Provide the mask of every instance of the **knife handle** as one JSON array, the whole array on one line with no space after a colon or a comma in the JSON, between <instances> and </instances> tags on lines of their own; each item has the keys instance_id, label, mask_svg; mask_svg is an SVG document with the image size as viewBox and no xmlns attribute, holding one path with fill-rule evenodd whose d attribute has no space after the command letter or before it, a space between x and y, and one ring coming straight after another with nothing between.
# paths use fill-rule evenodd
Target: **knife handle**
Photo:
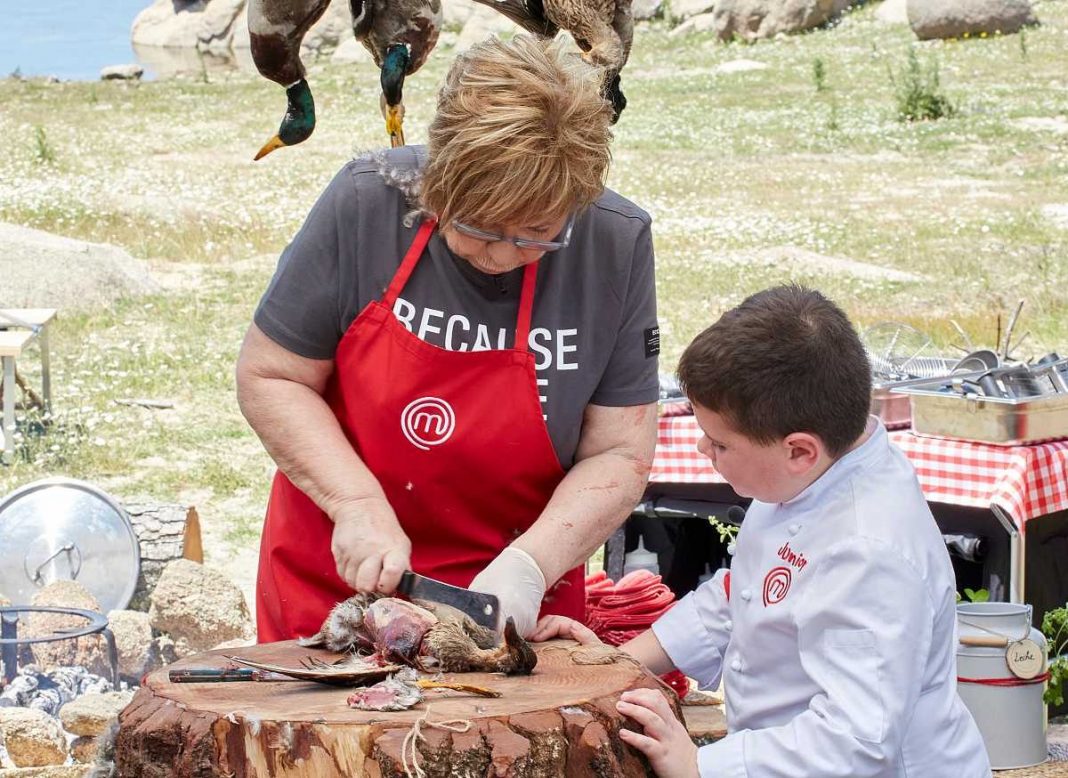
<instances>
[{"instance_id":1,"label":"knife handle","mask_svg":"<svg viewBox=\"0 0 1068 778\"><path fill-rule=\"evenodd\" d=\"M258 680L257 671L250 668L237 668L225 669L203 667L199 668L179 669L170 670L168 674L169 681L174 683L238 682Z\"/></svg>"}]
</instances>

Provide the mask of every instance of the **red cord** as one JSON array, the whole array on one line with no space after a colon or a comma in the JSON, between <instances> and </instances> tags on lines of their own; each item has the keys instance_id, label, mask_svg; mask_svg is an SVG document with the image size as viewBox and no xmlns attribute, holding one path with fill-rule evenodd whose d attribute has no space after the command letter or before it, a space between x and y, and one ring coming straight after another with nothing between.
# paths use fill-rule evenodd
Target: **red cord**
<instances>
[{"instance_id":1,"label":"red cord","mask_svg":"<svg viewBox=\"0 0 1068 778\"><path fill-rule=\"evenodd\" d=\"M1042 683L1049 679L1050 674L1048 671L1030 679L1023 679L1014 677L1010 678L977 679L973 678L967 678L958 676L957 681L961 683L1001 687L1013 687L1030 685Z\"/></svg>"}]
</instances>

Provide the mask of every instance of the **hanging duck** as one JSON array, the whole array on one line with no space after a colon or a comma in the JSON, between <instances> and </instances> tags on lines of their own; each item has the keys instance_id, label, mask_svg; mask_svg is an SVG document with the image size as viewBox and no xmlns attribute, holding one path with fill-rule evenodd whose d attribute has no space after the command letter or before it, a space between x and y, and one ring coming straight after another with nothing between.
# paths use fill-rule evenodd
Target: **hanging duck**
<instances>
[{"instance_id":1,"label":"hanging duck","mask_svg":"<svg viewBox=\"0 0 1068 778\"><path fill-rule=\"evenodd\" d=\"M316 124L314 102L300 55L300 44L309 29L324 13L331 0L249 0L248 22L252 57L261 75L287 88L287 109L277 132L256 154L257 160L278 148L298 144L310 136ZM370 52L379 68L382 91L381 107L392 146L403 145L403 85L405 77L419 69L434 48L442 25L441 0L349 0L352 13L354 35Z\"/></svg>"},{"instance_id":2,"label":"hanging duck","mask_svg":"<svg viewBox=\"0 0 1068 778\"><path fill-rule=\"evenodd\" d=\"M543 37L554 37L560 29L567 30L583 52L583 58L590 64L605 68L604 95L613 107L613 122L617 121L626 104L626 100L620 88L620 72L628 60L633 38L633 20L631 0L475 0L483 4L494 8L528 31Z\"/></svg>"}]
</instances>

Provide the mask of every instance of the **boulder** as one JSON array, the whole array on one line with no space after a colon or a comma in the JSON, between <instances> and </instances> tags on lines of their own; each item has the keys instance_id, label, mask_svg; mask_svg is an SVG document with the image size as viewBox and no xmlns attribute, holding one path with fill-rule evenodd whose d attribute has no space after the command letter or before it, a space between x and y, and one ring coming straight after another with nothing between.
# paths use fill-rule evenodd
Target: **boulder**
<instances>
[{"instance_id":1,"label":"boulder","mask_svg":"<svg viewBox=\"0 0 1068 778\"><path fill-rule=\"evenodd\" d=\"M883 0L877 8L874 15L877 20L889 24L908 24L907 4L908 0Z\"/></svg>"},{"instance_id":2,"label":"boulder","mask_svg":"<svg viewBox=\"0 0 1068 778\"><path fill-rule=\"evenodd\" d=\"M373 65L373 59L369 51L358 41L351 36L342 40L334 51L329 60L335 63L355 63Z\"/></svg>"},{"instance_id":3,"label":"boulder","mask_svg":"<svg viewBox=\"0 0 1068 778\"><path fill-rule=\"evenodd\" d=\"M852 4L855 0L717 0L714 10L717 34L721 40L729 41L738 38L748 41L773 37L778 34L799 32L819 26L835 18Z\"/></svg>"},{"instance_id":4,"label":"boulder","mask_svg":"<svg viewBox=\"0 0 1068 778\"><path fill-rule=\"evenodd\" d=\"M703 33L711 31L715 29L715 15L712 13L701 13L688 19L670 31L669 36L676 37L692 33Z\"/></svg>"},{"instance_id":5,"label":"boulder","mask_svg":"<svg viewBox=\"0 0 1068 778\"><path fill-rule=\"evenodd\" d=\"M225 0L155 0L149 7L141 11L134 20L131 30L131 41L137 45L173 48L195 48L199 44L201 27L206 9L215 2L225 2Z\"/></svg>"},{"instance_id":6,"label":"boulder","mask_svg":"<svg viewBox=\"0 0 1068 778\"><path fill-rule=\"evenodd\" d=\"M945 39L996 33L1007 34L1017 32L1023 26L1038 24L1029 0L907 0L908 20L913 31L919 39Z\"/></svg>"},{"instance_id":7,"label":"boulder","mask_svg":"<svg viewBox=\"0 0 1068 778\"><path fill-rule=\"evenodd\" d=\"M100 80L140 80L144 73L144 69L141 65L135 64L126 64L122 65L115 65L102 68L100 75Z\"/></svg>"},{"instance_id":8,"label":"boulder","mask_svg":"<svg viewBox=\"0 0 1068 778\"><path fill-rule=\"evenodd\" d=\"M460 30L464 26L479 6L474 0L446 0L442 3L443 23L443 29Z\"/></svg>"},{"instance_id":9,"label":"boulder","mask_svg":"<svg viewBox=\"0 0 1068 778\"><path fill-rule=\"evenodd\" d=\"M145 612L126 610L116 610L108 613L109 625L115 639L117 650L120 676L136 683L147 673L161 666L160 658L157 651L149 615Z\"/></svg>"},{"instance_id":10,"label":"boulder","mask_svg":"<svg viewBox=\"0 0 1068 778\"><path fill-rule=\"evenodd\" d=\"M85 694L69 702L60 709L59 717L64 729L71 734L84 737L97 737L106 731L110 723L133 700L134 690L124 691L115 691L98 694Z\"/></svg>"},{"instance_id":11,"label":"boulder","mask_svg":"<svg viewBox=\"0 0 1068 778\"><path fill-rule=\"evenodd\" d=\"M479 5L466 22L456 42L456 52L465 51L473 45L482 41L489 37L497 35L508 37L515 34L519 29L517 25L510 21L506 16L487 6Z\"/></svg>"},{"instance_id":12,"label":"boulder","mask_svg":"<svg viewBox=\"0 0 1068 778\"><path fill-rule=\"evenodd\" d=\"M0 778L92 778L91 766L79 764L76 765L17 768L10 770L0 770Z\"/></svg>"},{"instance_id":13,"label":"boulder","mask_svg":"<svg viewBox=\"0 0 1068 778\"><path fill-rule=\"evenodd\" d=\"M66 639L34 644L30 646L34 661L43 672L65 666L81 666L95 675L110 676L110 669L105 642L100 635L88 635L74 639ZM36 606L77 608L100 613L100 607L95 598L78 581L56 580L33 595L31 604ZM80 616L55 613L32 612L27 615L25 632L28 637L45 637L67 629L84 627L87 621Z\"/></svg>"},{"instance_id":14,"label":"boulder","mask_svg":"<svg viewBox=\"0 0 1068 778\"><path fill-rule=\"evenodd\" d=\"M675 23L703 14L711 12L717 4L717 0L668 0L668 5L667 14Z\"/></svg>"},{"instance_id":15,"label":"boulder","mask_svg":"<svg viewBox=\"0 0 1068 778\"><path fill-rule=\"evenodd\" d=\"M243 594L237 586L221 573L190 560L180 559L171 563L165 568L151 597L149 614L152 628L168 634L174 641L176 651L179 657L207 650L220 643L253 634L249 610Z\"/></svg>"},{"instance_id":16,"label":"boulder","mask_svg":"<svg viewBox=\"0 0 1068 778\"><path fill-rule=\"evenodd\" d=\"M59 723L55 718L40 710L17 707L0 708L0 733L9 758L16 767L36 767L54 765L62 765L66 760L68 752L67 740Z\"/></svg>"},{"instance_id":17,"label":"boulder","mask_svg":"<svg viewBox=\"0 0 1068 778\"><path fill-rule=\"evenodd\" d=\"M320 56L337 48L342 41L352 38L352 17L349 3L335 0L328 7L321 18L316 22L306 34L301 44L301 50L302 56Z\"/></svg>"},{"instance_id":18,"label":"boulder","mask_svg":"<svg viewBox=\"0 0 1068 778\"><path fill-rule=\"evenodd\" d=\"M200 48L211 50L221 49L225 50L229 49L237 20L246 3L245 0L209 0L200 15L196 45Z\"/></svg>"},{"instance_id":19,"label":"boulder","mask_svg":"<svg viewBox=\"0 0 1068 778\"><path fill-rule=\"evenodd\" d=\"M652 19L660 15L664 7L664 0L633 0L632 5L632 14L635 21L644 21Z\"/></svg>"},{"instance_id":20,"label":"boulder","mask_svg":"<svg viewBox=\"0 0 1068 778\"><path fill-rule=\"evenodd\" d=\"M98 750L97 737L83 736L72 740L69 747L71 755L76 762L82 764L90 764L97 758Z\"/></svg>"},{"instance_id":21,"label":"boulder","mask_svg":"<svg viewBox=\"0 0 1068 778\"><path fill-rule=\"evenodd\" d=\"M29 228L0 222L0 244L5 248L0 254L0 276L3 280L3 304L12 307L52 307L70 310L86 310L106 305L122 298L153 292L158 288L144 264L119 247L76 240Z\"/></svg>"}]
</instances>

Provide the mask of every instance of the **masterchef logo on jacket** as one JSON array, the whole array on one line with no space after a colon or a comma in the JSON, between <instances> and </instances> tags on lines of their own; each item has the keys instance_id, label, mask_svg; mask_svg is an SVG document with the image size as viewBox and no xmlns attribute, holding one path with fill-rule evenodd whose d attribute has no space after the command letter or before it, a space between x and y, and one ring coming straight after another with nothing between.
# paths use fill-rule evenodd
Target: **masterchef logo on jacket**
<instances>
[{"instance_id":1,"label":"masterchef logo on jacket","mask_svg":"<svg viewBox=\"0 0 1068 778\"><path fill-rule=\"evenodd\" d=\"M804 569L808 562L802 553L796 552L790 548L789 542L785 542L777 551L777 555L783 560L800 571Z\"/></svg>"}]
</instances>

